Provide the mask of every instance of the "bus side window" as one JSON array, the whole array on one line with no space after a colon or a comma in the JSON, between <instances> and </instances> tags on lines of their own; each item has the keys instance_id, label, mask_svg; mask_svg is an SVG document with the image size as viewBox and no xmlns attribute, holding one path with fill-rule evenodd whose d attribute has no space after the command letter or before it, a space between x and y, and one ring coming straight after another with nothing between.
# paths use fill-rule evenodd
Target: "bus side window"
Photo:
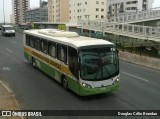
<instances>
[{"instance_id":1,"label":"bus side window","mask_svg":"<svg viewBox=\"0 0 160 119\"><path fill-rule=\"evenodd\" d=\"M35 41L33 36L30 36L30 45L33 49L35 46Z\"/></svg>"},{"instance_id":2,"label":"bus side window","mask_svg":"<svg viewBox=\"0 0 160 119\"><path fill-rule=\"evenodd\" d=\"M78 57L77 50L73 48L69 47L68 48L68 56L69 68L73 75L77 78L78 78L78 72L79 68L78 63Z\"/></svg>"},{"instance_id":3,"label":"bus side window","mask_svg":"<svg viewBox=\"0 0 160 119\"><path fill-rule=\"evenodd\" d=\"M40 38L36 37L35 38L35 49L36 49L40 51L41 49L41 43Z\"/></svg>"},{"instance_id":4,"label":"bus side window","mask_svg":"<svg viewBox=\"0 0 160 119\"><path fill-rule=\"evenodd\" d=\"M58 44L57 47L57 58L65 63L67 63L67 47L63 45Z\"/></svg>"},{"instance_id":5,"label":"bus side window","mask_svg":"<svg viewBox=\"0 0 160 119\"><path fill-rule=\"evenodd\" d=\"M56 57L56 43L50 42L48 44L48 54L53 57Z\"/></svg>"},{"instance_id":6,"label":"bus side window","mask_svg":"<svg viewBox=\"0 0 160 119\"><path fill-rule=\"evenodd\" d=\"M41 51L46 54L47 54L47 41L45 40L41 40Z\"/></svg>"},{"instance_id":7,"label":"bus side window","mask_svg":"<svg viewBox=\"0 0 160 119\"><path fill-rule=\"evenodd\" d=\"M30 36L26 34L26 45L29 46L30 44Z\"/></svg>"}]
</instances>

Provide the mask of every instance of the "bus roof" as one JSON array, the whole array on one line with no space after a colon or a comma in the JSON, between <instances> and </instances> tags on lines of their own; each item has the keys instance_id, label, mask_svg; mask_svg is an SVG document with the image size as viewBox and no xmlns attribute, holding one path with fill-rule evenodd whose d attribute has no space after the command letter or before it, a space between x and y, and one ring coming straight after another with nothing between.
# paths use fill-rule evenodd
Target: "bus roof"
<instances>
[{"instance_id":1,"label":"bus roof","mask_svg":"<svg viewBox=\"0 0 160 119\"><path fill-rule=\"evenodd\" d=\"M54 41L59 43L71 46L77 48L85 46L103 45L114 44L105 40L93 38L88 37L80 36L75 32L62 31L54 29L39 29L33 30L33 29L31 30L25 30L24 33L27 34L35 36L42 38L47 39L54 42Z\"/></svg>"}]
</instances>

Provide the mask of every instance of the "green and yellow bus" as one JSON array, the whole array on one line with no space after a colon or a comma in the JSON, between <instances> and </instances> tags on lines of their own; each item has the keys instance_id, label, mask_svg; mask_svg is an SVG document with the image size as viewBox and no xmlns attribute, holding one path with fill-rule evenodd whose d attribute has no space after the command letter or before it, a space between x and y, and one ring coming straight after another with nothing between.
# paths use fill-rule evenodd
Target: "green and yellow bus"
<instances>
[{"instance_id":1,"label":"green and yellow bus","mask_svg":"<svg viewBox=\"0 0 160 119\"><path fill-rule=\"evenodd\" d=\"M65 89L69 89L81 96L91 95L110 92L118 90L120 77L119 72L119 62L117 50L114 44L105 40L92 38L81 36L74 32L62 31L54 29L39 29L35 30L24 30L24 53L25 59L35 67L41 70L57 81L62 84Z\"/></svg>"}]
</instances>

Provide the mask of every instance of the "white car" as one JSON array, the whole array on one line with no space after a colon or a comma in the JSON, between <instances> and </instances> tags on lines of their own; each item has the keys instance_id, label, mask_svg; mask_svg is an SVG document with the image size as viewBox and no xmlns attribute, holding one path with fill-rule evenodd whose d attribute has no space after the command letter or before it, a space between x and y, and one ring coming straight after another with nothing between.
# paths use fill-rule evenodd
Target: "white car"
<instances>
[{"instance_id":1,"label":"white car","mask_svg":"<svg viewBox=\"0 0 160 119\"><path fill-rule=\"evenodd\" d=\"M13 26L9 25L2 25L2 34L3 36L10 35L15 36L15 31Z\"/></svg>"}]
</instances>

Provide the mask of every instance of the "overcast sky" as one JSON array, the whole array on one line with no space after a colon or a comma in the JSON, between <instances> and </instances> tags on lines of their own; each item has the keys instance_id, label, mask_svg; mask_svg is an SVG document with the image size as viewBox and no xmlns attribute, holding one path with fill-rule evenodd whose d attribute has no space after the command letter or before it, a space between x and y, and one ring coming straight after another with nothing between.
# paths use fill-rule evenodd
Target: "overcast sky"
<instances>
[{"instance_id":1,"label":"overcast sky","mask_svg":"<svg viewBox=\"0 0 160 119\"><path fill-rule=\"evenodd\" d=\"M5 16L6 22L10 22L10 14L12 14L12 0L4 0L5 8L4 6L5 12ZM3 22L4 19L3 14L3 0L0 0L0 22ZM39 0L30 0L30 7L32 8L39 7ZM153 4L153 8L158 7L160 7L160 0L155 0ZM49 0L44 0L47 1Z\"/></svg>"},{"instance_id":2,"label":"overcast sky","mask_svg":"<svg viewBox=\"0 0 160 119\"><path fill-rule=\"evenodd\" d=\"M12 14L12 0L4 0L5 17L6 21L6 22L10 22L10 14ZM0 0L0 22L3 22L4 21L3 12L3 0ZM39 7L39 2L40 0L30 0L30 7L32 8ZM47 0L41 0L43 1L49 1Z\"/></svg>"}]
</instances>

